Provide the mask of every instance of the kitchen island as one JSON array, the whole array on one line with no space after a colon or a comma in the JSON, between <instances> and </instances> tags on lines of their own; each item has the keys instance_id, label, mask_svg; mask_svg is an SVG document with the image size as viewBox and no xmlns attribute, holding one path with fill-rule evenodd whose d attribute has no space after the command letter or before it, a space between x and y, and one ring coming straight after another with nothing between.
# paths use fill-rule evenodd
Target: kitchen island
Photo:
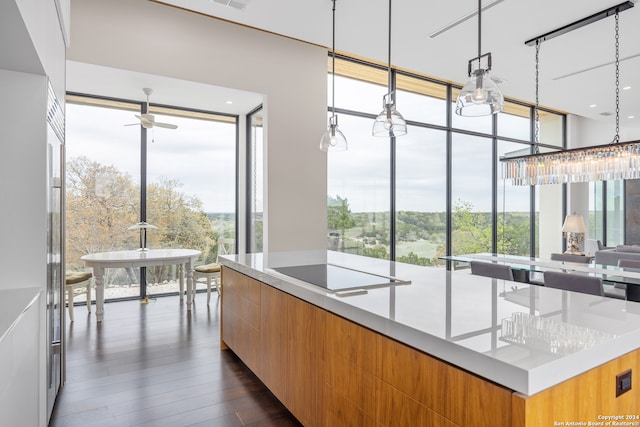
<instances>
[{"instance_id":1,"label":"kitchen island","mask_svg":"<svg viewBox=\"0 0 640 427\"><path fill-rule=\"evenodd\" d=\"M640 397L637 376L640 371L640 304L454 272L338 253L310 252L255 254L222 257L222 345L235 352L304 425L334 425L538 426L615 421L640 425ZM384 280L333 289L326 284L316 285L289 274L289 267L316 266L326 264L375 275Z\"/></svg>"}]
</instances>

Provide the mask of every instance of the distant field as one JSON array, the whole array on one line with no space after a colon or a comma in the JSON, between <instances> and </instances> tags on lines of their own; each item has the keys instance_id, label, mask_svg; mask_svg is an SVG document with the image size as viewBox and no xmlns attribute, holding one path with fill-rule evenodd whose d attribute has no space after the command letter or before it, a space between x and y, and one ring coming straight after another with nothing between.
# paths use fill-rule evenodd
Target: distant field
<instances>
[{"instance_id":1,"label":"distant field","mask_svg":"<svg viewBox=\"0 0 640 427\"><path fill-rule=\"evenodd\" d=\"M423 240L418 240L409 242L405 241L399 242L396 251L396 257L405 256L412 252L421 257L431 258L435 256L438 244L429 241Z\"/></svg>"}]
</instances>

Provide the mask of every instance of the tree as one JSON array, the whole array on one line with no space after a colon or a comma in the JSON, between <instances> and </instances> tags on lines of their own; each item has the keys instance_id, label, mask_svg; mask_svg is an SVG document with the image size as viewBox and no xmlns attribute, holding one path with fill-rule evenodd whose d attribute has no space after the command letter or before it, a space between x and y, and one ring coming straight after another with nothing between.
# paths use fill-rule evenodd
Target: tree
<instances>
[{"instance_id":1,"label":"tree","mask_svg":"<svg viewBox=\"0 0 640 427\"><path fill-rule=\"evenodd\" d=\"M345 230L354 227L356 223L352 216L348 203L347 197L343 199L338 194L336 198L328 197L328 204L327 221L329 230L339 230L342 244L341 245L341 250L344 251L344 238Z\"/></svg>"},{"instance_id":2,"label":"tree","mask_svg":"<svg viewBox=\"0 0 640 427\"><path fill-rule=\"evenodd\" d=\"M491 251L491 221L489 213L473 212L473 203L457 200L454 205L452 217L453 226L452 235L452 252L456 254L488 252ZM445 251L444 243L438 248L436 257L444 255Z\"/></svg>"},{"instance_id":3,"label":"tree","mask_svg":"<svg viewBox=\"0 0 640 427\"><path fill-rule=\"evenodd\" d=\"M83 156L68 160L66 170L66 249L67 269L81 268L80 257L84 254L105 251L139 248L139 234L127 228L140 220L139 203L140 188L128 174L123 173L113 166L104 166ZM202 250L206 262L212 261L215 256L215 241L217 236L207 215L203 212L202 203L196 196L190 196L178 190L183 185L175 180L160 178L157 182L149 184L147 190L147 221L159 228L148 230L147 239L148 247L179 248L190 248ZM107 283L130 283L131 279L121 271L108 271ZM160 281L164 270L148 269L151 273L150 281Z\"/></svg>"}]
</instances>

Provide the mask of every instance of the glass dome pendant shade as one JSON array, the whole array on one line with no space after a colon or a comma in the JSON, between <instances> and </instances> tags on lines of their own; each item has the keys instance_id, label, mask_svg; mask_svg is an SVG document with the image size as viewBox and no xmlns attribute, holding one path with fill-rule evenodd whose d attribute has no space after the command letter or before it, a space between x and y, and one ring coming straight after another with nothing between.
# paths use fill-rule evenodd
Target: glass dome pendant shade
<instances>
[{"instance_id":1,"label":"glass dome pendant shade","mask_svg":"<svg viewBox=\"0 0 640 427\"><path fill-rule=\"evenodd\" d=\"M490 115L504 110L504 97L497 85L488 75L488 70L477 68L471 75L470 79L461 90L456 103L456 114L463 116L473 117Z\"/></svg>"},{"instance_id":2,"label":"glass dome pendant shade","mask_svg":"<svg viewBox=\"0 0 640 427\"><path fill-rule=\"evenodd\" d=\"M395 104L392 99L392 92L383 96L383 109L375 119L372 131L373 136L380 137L395 137L407 134L407 125L405 120L401 114L395 109Z\"/></svg>"},{"instance_id":3,"label":"glass dome pendant shade","mask_svg":"<svg viewBox=\"0 0 640 427\"><path fill-rule=\"evenodd\" d=\"M468 72L469 80L463 87L457 98L455 111L457 115L470 117L487 116L500 112L504 109L504 97L497 85L493 80L488 77L488 73L491 69L491 53L482 55L481 44L481 30L482 0L478 0L478 56L470 60L468 64ZM483 59L486 59L486 67L482 65ZM477 61L477 67L474 71L473 66Z\"/></svg>"},{"instance_id":4,"label":"glass dome pendant shade","mask_svg":"<svg viewBox=\"0 0 640 427\"><path fill-rule=\"evenodd\" d=\"M343 133L338 129L338 118L335 112L335 21L335 8L336 0L333 0L332 5L332 74L332 105L331 109L332 115L329 120L329 123L326 131L321 138L320 143L320 150L327 152L342 151L346 151L348 148L347 140Z\"/></svg>"},{"instance_id":5,"label":"glass dome pendant shade","mask_svg":"<svg viewBox=\"0 0 640 427\"><path fill-rule=\"evenodd\" d=\"M391 36L392 14L392 2L389 0L388 5L388 64L387 68L388 82L388 93L383 96L383 109L379 115L375 118L371 133L375 137L397 137L407 134L407 125L405 120L401 114L396 110L395 99L395 93L393 89L393 76L391 64Z\"/></svg>"},{"instance_id":6,"label":"glass dome pendant shade","mask_svg":"<svg viewBox=\"0 0 640 427\"><path fill-rule=\"evenodd\" d=\"M337 117L335 114L331 116L327 130L323 135L320 142L320 149L324 151L345 151L348 147L346 138L343 133L339 130Z\"/></svg>"}]
</instances>

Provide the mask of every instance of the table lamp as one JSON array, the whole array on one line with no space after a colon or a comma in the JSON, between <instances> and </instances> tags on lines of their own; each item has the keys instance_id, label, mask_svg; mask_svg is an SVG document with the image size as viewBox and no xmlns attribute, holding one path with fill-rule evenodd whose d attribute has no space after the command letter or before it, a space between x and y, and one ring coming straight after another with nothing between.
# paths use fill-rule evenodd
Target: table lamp
<instances>
[{"instance_id":1,"label":"table lamp","mask_svg":"<svg viewBox=\"0 0 640 427\"><path fill-rule=\"evenodd\" d=\"M159 228L143 221L129 227L128 226L128 230L132 230L139 229L140 231L140 246L139 251L147 251L146 244L147 240L146 237L146 233L147 229L155 229Z\"/></svg>"},{"instance_id":2,"label":"table lamp","mask_svg":"<svg viewBox=\"0 0 640 427\"><path fill-rule=\"evenodd\" d=\"M584 241L584 234L586 229L582 215L578 215L575 212L571 215L567 215L562 228L563 235L567 240L568 249L564 253L575 255L584 255L584 252L581 251L579 247L580 242Z\"/></svg>"}]
</instances>

